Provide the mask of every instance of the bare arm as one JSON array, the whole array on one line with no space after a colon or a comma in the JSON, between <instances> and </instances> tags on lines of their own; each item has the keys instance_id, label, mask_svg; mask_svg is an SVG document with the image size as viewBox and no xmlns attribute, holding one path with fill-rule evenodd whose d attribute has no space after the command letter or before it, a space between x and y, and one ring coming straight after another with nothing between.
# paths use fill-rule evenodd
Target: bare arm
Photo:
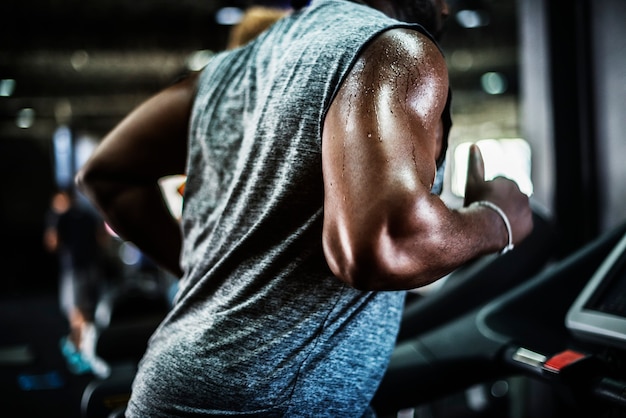
<instances>
[{"instance_id":1,"label":"bare arm","mask_svg":"<svg viewBox=\"0 0 626 418\"><path fill-rule=\"evenodd\" d=\"M108 134L76 177L77 185L101 212L108 223L122 238L132 242L147 256L177 276L182 275L179 260L182 241L179 224L167 207L158 184L160 178L167 175L184 174L187 154L187 135L192 103L195 94L197 75L192 75L159 93L139 106Z\"/></svg>"},{"instance_id":2,"label":"bare arm","mask_svg":"<svg viewBox=\"0 0 626 418\"><path fill-rule=\"evenodd\" d=\"M475 257L504 248L507 241L507 231L497 213L485 207L474 207L457 210L450 210L439 197L430 193L436 170L436 161L441 151L442 133L441 116L445 106L448 91L447 70L442 56L434 44L414 31L397 29L384 33L365 50L332 104L324 122L323 141L323 166L325 193L323 244L328 264L335 275L354 287L367 290L410 289L430 283ZM514 183L504 179L489 183L481 180L482 159L476 150L471 161L472 181L468 186L472 201L487 199L501 206L510 217L513 225L515 242L522 240L532 229L532 219L527 197L521 193Z\"/></svg>"}]
</instances>

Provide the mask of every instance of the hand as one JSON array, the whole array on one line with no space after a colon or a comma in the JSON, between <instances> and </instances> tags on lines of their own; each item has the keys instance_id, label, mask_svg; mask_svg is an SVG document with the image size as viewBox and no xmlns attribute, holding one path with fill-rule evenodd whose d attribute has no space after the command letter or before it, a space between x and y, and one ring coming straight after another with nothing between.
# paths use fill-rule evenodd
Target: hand
<instances>
[{"instance_id":1,"label":"hand","mask_svg":"<svg viewBox=\"0 0 626 418\"><path fill-rule=\"evenodd\" d=\"M514 245L523 240L531 231L533 226L532 213L529 203L528 197L520 191L518 185L513 181L504 177L498 177L490 181L485 181L485 175L484 162L479 147L474 144L470 147L468 166L467 180L465 192L464 206L468 206L475 201L484 200L488 200L500 207L506 214L511 224Z\"/></svg>"}]
</instances>

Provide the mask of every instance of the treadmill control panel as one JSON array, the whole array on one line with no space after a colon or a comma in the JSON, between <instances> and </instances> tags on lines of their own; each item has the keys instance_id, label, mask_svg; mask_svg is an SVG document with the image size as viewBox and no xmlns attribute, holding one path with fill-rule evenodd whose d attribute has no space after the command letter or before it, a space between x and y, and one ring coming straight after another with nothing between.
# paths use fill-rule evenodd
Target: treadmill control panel
<instances>
[{"instance_id":1,"label":"treadmill control panel","mask_svg":"<svg viewBox=\"0 0 626 418\"><path fill-rule=\"evenodd\" d=\"M626 235L624 235L600 266L569 310L566 319L566 327L579 338L626 349Z\"/></svg>"}]
</instances>

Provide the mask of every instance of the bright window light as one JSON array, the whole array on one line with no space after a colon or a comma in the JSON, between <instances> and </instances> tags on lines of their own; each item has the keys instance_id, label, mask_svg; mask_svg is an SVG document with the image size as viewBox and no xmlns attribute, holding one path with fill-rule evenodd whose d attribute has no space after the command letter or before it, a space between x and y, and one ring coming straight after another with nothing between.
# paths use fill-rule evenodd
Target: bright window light
<instances>
[{"instance_id":1,"label":"bright window light","mask_svg":"<svg viewBox=\"0 0 626 418\"><path fill-rule=\"evenodd\" d=\"M74 166L76 169L80 169L88 159L91 155L95 149L97 145L97 139L87 136L82 136L76 139L76 143L74 149Z\"/></svg>"},{"instance_id":2,"label":"bright window light","mask_svg":"<svg viewBox=\"0 0 626 418\"><path fill-rule=\"evenodd\" d=\"M477 142L482 154L485 165L485 177L488 181L500 175L511 179L517 183L521 191L530 197L534 191L531 179L531 150L528 142L520 138L512 138L508 139L485 139ZM472 143L466 142L457 145L453 152L453 163L451 169L451 192L458 196L464 197L467 174L469 149Z\"/></svg>"},{"instance_id":3,"label":"bright window light","mask_svg":"<svg viewBox=\"0 0 626 418\"><path fill-rule=\"evenodd\" d=\"M24 108L19 110L16 118L16 125L20 128L25 129L30 128L34 124L36 115L34 109L30 108Z\"/></svg>"},{"instance_id":4,"label":"bright window light","mask_svg":"<svg viewBox=\"0 0 626 418\"><path fill-rule=\"evenodd\" d=\"M70 59L70 62L72 66L76 71L80 71L88 64L90 59L89 55L86 51L82 50L78 50L73 53Z\"/></svg>"},{"instance_id":5,"label":"bright window light","mask_svg":"<svg viewBox=\"0 0 626 418\"><path fill-rule=\"evenodd\" d=\"M234 25L240 22L244 15L244 11L237 7L223 7L217 11L215 18L217 23L221 25Z\"/></svg>"},{"instance_id":6,"label":"bright window light","mask_svg":"<svg viewBox=\"0 0 626 418\"><path fill-rule=\"evenodd\" d=\"M483 27L488 25L490 20L488 15L485 11L479 10L474 10L464 9L466 10L461 10L456 13L456 20L462 27L470 29L473 28Z\"/></svg>"},{"instance_id":7,"label":"bright window light","mask_svg":"<svg viewBox=\"0 0 626 418\"><path fill-rule=\"evenodd\" d=\"M15 89L16 83L17 82L13 79L1 79L0 82L0 97L9 97L13 95Z\"/></svg>"},{"instance_id":8,"label":"bright window light","mask_svg":"<svg viewBox=\"0 0 626 418\"><path fill-rule=\"evenodd\" d=\"M137 265L141 260L141 253L134 245L129 242L123 242L118 249L118 253L121 260L125 265L132 266Z\"/></svg>"},{"instance_id":9,"label":"bright window light","mask_svg":"<svg viewBox=\"0 0 626 418\"><path fill-rule=\"evenodd\" d=\"M486 72L481 77L481 86L485 92L491 95L497 95L502 94L506 92L508 88L508 82L506 78L502 73L496 72Z\"/></svg>"},{"instance_id":10,"label":"bright window light","mask_svg":"<svg viewBox=\"0 0 626 418\"><path fill-rule=\"evenodd\" d=\"M71 187L73 181L72 146L72 133L68 126L59 126L53 134L54 160L55 179L57 186L64 189Z\"/></svg>"}]
</instances>

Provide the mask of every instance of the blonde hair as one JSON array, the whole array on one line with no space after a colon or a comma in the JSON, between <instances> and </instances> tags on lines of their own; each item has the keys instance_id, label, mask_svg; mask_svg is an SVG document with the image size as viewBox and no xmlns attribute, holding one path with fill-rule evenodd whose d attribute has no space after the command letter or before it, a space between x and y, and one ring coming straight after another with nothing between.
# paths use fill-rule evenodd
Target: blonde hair
<instances>
[{"instance_id":1,"label":"blonde hair","mask_svg":"<svg viewBox=\"0 0 626 418\"><path fill-rule=\"evenodd\" d=\"M232 49L246 44L255 38L289 12L284 9L259 6L255 6L246 10L242 19L237 25L232 28L227 45L227 49Z\"/></svg>"}]
</instances>

